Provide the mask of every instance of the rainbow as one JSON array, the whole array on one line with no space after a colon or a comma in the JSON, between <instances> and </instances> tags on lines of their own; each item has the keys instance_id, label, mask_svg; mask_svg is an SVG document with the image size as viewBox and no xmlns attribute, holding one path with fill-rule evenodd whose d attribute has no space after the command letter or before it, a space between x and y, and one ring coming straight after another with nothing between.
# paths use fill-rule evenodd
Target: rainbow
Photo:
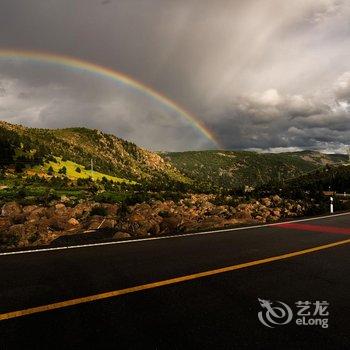
<instances>
[{"instance_id":1,"label":"rainbow","mask_svg":"<svg viewBox=\"0 0 350 350\"><path fill-rule=\"evenodd\" d=\"M166 107L177 112L180 115L186 119L195 129L199 131L218 148L223 148L223 147L215 134L197 117L166 96L146 85L126 75L111 68L102 66L94 63L69 56L58 54L49 53L41 51L30 51L11 49L0 49L0 58L11 59L24 59L39 62L54 64L66 67L89 72L125 85L131 88L135 89L152 98Z\"/></svg>"}]
</instances>

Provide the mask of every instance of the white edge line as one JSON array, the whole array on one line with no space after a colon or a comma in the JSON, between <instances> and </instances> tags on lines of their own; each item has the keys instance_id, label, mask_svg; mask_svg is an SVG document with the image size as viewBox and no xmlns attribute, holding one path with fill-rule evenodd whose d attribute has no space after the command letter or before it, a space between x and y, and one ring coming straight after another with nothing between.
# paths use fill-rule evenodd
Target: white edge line
<instances>
[{"instance_id":1,"label":"white edge line","mask_svg":"<svg viewBox=\"0 0 350 350\"><path fill-rule=\"evenodd\" d=\"M148 241L167 239L173 239L194 236L198 236L210 234L215 233L220 233L234 231L249 230L247 229L261 228L292 223L310 221L335 217L347 215L350 215L350 211L345 213L342 213L329 215L318 217L288 221L283 222L279 222L268 224L247 226L228 229L223 229L193 233L183 234L178 234L173 236L155 237L118 241L97 243L77 245L58 247L38 249L27 250L10 252L6 252L0 253L0 256L15 255L19 254L36 253L52 251L71 249L84 248L102 246L109 245L124 244L141 242Z\"/></svg>"}]
</instances>

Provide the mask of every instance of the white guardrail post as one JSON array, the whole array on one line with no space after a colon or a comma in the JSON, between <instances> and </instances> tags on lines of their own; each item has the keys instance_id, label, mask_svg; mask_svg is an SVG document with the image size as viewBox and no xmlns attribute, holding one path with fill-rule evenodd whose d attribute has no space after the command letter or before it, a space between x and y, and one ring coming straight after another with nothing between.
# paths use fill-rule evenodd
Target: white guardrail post
<instances>
[{"instance_id":1,"label":"white guardrail post","mask_svg":"<svg viewBox=\"0 0 350 350\"><path fill-rule=\"evenodd\" d=\"M330 214L333 214L334 213L333 198L331 195L330 200Z\"/></svg>"}]
</instances>

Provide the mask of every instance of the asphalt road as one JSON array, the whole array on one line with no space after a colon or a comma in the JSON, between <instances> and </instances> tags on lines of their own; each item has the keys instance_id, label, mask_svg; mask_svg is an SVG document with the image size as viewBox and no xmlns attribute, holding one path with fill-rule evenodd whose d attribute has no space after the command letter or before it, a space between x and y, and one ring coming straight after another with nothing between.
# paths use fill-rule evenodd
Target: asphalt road
<instances>
[{"instance_id":1,"label":"asphalt road","mask_svg":"<svg viewBox=\"0 0 350 350\"><path fill-rule=\"evenodd\" d=\"M98 349L102 348L127 349L222 349L310 349L316 346L320 349L350 349L350 214L278 226L263 227L138 242L10 255L0 255L0 349L71 349ZM317 318L328 320L328 329L317 325L297 325L297 301L316 303L305 311L317 314L305 317L306 321ZM273 301L272 309L262 308L258 299ZM326 302L330 305L317 310L317 302ZM266 326L257 317L260 311ZM287 309L276 301L288 304ZM91 296L89 303L82 298ZM20 310L23 315L13 314ZM48 311L40 312L45 307Z\"/></svg>"}]
</instances>

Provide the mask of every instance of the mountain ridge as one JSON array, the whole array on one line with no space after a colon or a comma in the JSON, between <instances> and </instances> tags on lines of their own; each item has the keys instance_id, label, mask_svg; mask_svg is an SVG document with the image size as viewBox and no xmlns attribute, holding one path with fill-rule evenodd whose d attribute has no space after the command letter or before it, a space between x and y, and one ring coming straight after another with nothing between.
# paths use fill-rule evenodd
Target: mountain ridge
<instances>
[{"instance_id":1,"label":"mountain ridge","mask_svg":"<svg viewBox=\"0 0 350 350\"><path fill-rule=\"evenodd\" d=\"M344 155L331 155L313 151L308 151L277 153L259 153L251 151L219 150L188 151L182 152L152 152L139 147L133 143L95 129L79 127L56 129L32 128L0 121L0 145L3 151L0 156L0 161L5 164L27 162L30 166L50 162L57 158L74 162L88 170L92 159L95 171L123 179L139 182L158 183L178 182L204 188L209 191L231 188L253 187L266 183L297 177L328 165L343 164L348 158Z\"/></svg>"},{"instance_id":2,"label":"mountain ridge","mask_svg":"<svg viewBox=\"0 0 350 350\"><path fill-rule=\"evenodd\" d=\"M300 176L306 173L314 171L327 165L334 165L341 164L347 160L347 156L337 155L329 155L313 151L309 151L278 153L260 153L247 151L209 150L209 151L166 152L161 154L164 159L168 161L186 176L193 179L200 181L214 184L219 187L238 187L243 185L254 186L273 181L279 181Z\"/></svg>"}]
</instances>

